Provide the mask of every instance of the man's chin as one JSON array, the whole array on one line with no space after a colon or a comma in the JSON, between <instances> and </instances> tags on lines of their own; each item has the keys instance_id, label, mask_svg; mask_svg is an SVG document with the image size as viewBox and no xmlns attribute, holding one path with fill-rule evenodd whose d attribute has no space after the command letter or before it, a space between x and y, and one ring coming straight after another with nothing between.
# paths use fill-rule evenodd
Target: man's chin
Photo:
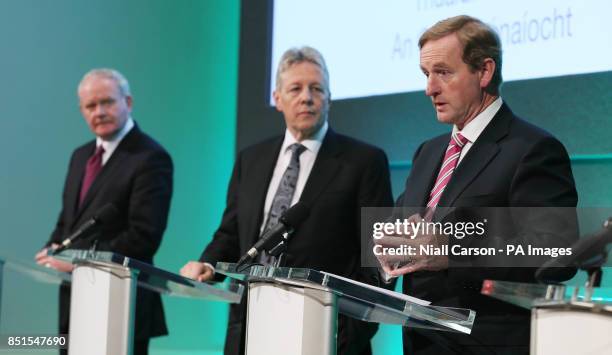
<instances>
[{"instance_id":1,"label":"man's chin","mask_svg":"<svg viewBox=\"0 0 612 355\"><path fill-rule=\"evenodd\" d=\"M99 137L103 139L109 139L113 137L119 131L113 127L104 127L102 128L97 128L94 130L94 134Z\"/></svg>"},{"instance_id":2,"label":"man's chin","mask_svg":"<svg viewBox=\"0 0 612 355\"><path fill-rule=\"evenodd\" d=\"M303 129L303 131L308 133L309 136L312 136L316 134L323 126L323 122L319 122L309 125Z\"/></svg>"},{"instance_id":3,"label":"man's chin","mask_svg":"<svg viewBox=\"0 0 612 355\"><path fill-rule=\"evenodd\" d=\"M297 137L300 141L305 139L309 139L316 135L320 129L321 129L322 125L310 125L306 126L300 126L298 130L293 132L297 132ZM294 134L295 137L295 133Z\"/></svg>"},{"instance_id":4,"label":"man's chin","mask_svg":"<svg viewBox=\"0 0 612 355\"><path fill-rule=\"evenodd\" d=\"M453 124L453 119L448 115L445 113L437 113L437 120L441 123L449 124Z\"/></svg>"}]
</instances>

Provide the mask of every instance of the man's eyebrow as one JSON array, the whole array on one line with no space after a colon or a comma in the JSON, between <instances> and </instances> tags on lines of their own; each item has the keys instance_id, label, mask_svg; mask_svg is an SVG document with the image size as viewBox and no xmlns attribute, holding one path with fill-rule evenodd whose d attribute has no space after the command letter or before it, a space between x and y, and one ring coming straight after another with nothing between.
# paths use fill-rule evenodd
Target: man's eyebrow
<instances>
[{"instance_id":1,"label":"man's eyebrow","mask_svg":"<svg viewBox=\"0 0 612 355\"><path fill-rule=\"evenodd\" d=\"M449 65L443 62L436 62L438 63L434 63L431 67L432 70L439 69L449 69L450 67ZM422 65L420 65L420 69L423 71L427 71L429 70Z\"/></svg>"},{"instance_id":2,"label":"man's eyebrow","mask_svg":"<svg viewBox=\"0 0 612 355\"><path fill-rule=\"evenodd\" d=\"M439 63L435 63L432 67L434 69L448 69L449 67L446 63L442 62L437 62Z\"/></svg>"}]
</instances>

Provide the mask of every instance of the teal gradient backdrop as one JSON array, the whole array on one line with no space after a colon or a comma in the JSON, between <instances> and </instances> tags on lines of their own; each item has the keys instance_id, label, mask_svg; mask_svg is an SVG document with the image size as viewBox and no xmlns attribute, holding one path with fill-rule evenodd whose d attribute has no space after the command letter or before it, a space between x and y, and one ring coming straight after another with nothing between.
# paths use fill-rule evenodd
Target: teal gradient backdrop
<instances>
[{"instance_id":1,"label":"teal gradient backdrop","mask_svg":"<svg viewBox=\"0 0 612 355\"><path fill-rule=\"evenodd\" d=\"M94 1L66 0L1 0L0 5L0 71L2 75L0 114L2 125L0 144L0 221L3 228L0 246L0 254L30 259L48 238L60 208L61 189L72 149L92 138L78 111L76 87L82 75L93 67L113 67L124 73L130 82L134 98L133 116L140 126L164 145L173 157L175 165L175 189L168 228L156 260L157 266L176 271L189 259L196 259L219 222L225 200L225 192L235 153L235 125L239 38L240 4L239 0L116 0ZM171 336L153 340L152 347L157 354L188 354L193 351L220 350L224 341L226 308L221 305L164 297ZM14 286L3 294L1 332L55 332L57 295L56 287L37 285L9 274L4 282Z\"/></svg>"}]
</instances>

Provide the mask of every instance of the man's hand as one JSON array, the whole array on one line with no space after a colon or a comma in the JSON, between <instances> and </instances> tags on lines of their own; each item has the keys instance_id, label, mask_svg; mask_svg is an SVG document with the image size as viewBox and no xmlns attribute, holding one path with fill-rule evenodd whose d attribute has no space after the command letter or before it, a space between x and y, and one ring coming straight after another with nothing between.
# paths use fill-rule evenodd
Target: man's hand
<instances>
[{"instance_id":1,"label":"man's hand","mask_svg":"<svg viewBox=\"0 0 612 355\"><path fill-rule=\"evenodd\" d=\"M425 253L421 253L421 245L429 246L432 248L439 248L443 245L448 245L448 237L443 235L439 235L423 233L419 233L415 235L387 236L375 240L375 243L380 245L384 248L392 248L396 249L400 248L405 251L412 250L411 255L385 255L377 256L383 269L388 276L395 277L422 270L435 271L448 268L448 255L428 255ZM421 216L417 214L409 217L408 221L412 223L420 222L424 223Z\"/></svg>"},{"instance_id":2,"label":"man's hand","mask_svg":"<svg viewBox=\"0 0 612 355\"><path fill-rule=\"evenodd\" d=\"M189 278L196 280L200 282L210 281L214 275L214 271L207 265L203 263L195 261L190 261L181 268L180 273L181 276Z\"/></svg>"},{"instance_id":3,"label":"man's hand","mask_svg":"<svg viewBox=\"0 0 612 355\"><path fill-rule=\"evenodd\" d=\"M404 255L390 255L387 254L383 255L375 255L387 277L394 277L397 275L391 275L391 270L395 269L400 265L405 265L411 261L410 256ZM374 244L380 245L384 248L398 248L410 242L412 235L409 230L407 234L389 234L379 239L374 239ZM415 223L419 221L421 217L417 214L411 216L407 219L408 223Z\"/></svg>"},{"instance_id":4,"label":"man's hand","mask_svg":"<svg viewBox=\"0 0 612 355\"><path fill-rule=\"evenodd\" d=\"M70 263L62 261L47 255L48 249L50 248L44 248L35 255L35 260L37 264L52 268L59 271L64 272L72 272L75 266ZM56 249L60 245L55 243L50 246L52 250Z\"/></svg>"}]
</instances>

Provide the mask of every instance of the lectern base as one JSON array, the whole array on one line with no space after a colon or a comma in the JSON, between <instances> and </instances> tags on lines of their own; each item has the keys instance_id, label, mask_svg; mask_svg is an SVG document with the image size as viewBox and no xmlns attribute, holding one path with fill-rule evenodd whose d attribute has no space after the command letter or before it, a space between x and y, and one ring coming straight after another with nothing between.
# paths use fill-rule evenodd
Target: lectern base
<instances>
[{"instance_id":1,"label":"lectern base","mask_svg":"<svg viewBox=\"0 0 612 355\"><path fill-rule=\"evenodd\" d=\"M130 355L132 351L132 341L133 317L131 305L134 301L136 282L135 273L126 268L84 264L75 266L72 276L69 341L69 355Z\"/></svg>"},{"instance_id":2,"label":"lectern base","mask_svg":"<svg viewBox=\"0 0 612 355\"><path fill-rule=\"evenodd\" d=\"M531 333L531 346L530 355L547 355L570 354L576 355L587 354L610 354L612 350L612 340L610 336L612 329L612 315L606 312L598 313L583 310L556 308L534 308L532 312Z\"/></svg>"},{"instance_id":3,"label":"lectern base","mask_svg":"<svg viewBox=\"0 0 612 355\"><path fill-rule=\"evenodd\" d=\"M301 355L312 354L331 355L336 354L337 322L337 303L336 296L325 290L284 285L262 282L251 282L249 285L247 323L246 355Z\"/></svg>"}]
</instances>

